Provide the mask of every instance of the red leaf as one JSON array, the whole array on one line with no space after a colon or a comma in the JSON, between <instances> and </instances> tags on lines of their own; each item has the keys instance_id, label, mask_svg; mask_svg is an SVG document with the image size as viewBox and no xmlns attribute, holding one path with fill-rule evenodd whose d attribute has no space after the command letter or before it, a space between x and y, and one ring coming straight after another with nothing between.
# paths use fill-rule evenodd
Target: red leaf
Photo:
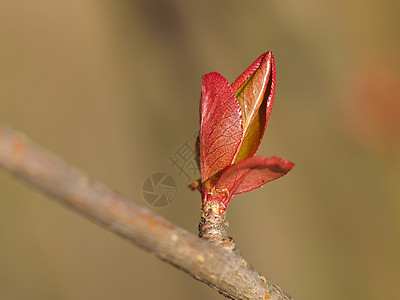
<instances>
[{"instance_id":1,"label":"red leaf","mask_svg":"<svg viewBox=\"0 0 400 300\"><path fill-rule=\"evenodd\" d=\"M276 157L266 158L268 157L251 157L229 167L224 170L215 186L215 190L226 190L229 196L225 198L223 203L226 207L229 202L235 195L256 189L266 183L282 177L292 169L294 165L292 162Z\"/></svg>"},{"instance_id":2,"label":"red leaf","mask_svg":"<svg viewBox=\"0 0 400 300\"><path fill-rule=\"evenodd\" d=\"M240 107L236 97L228 81L221 75L215 72L212 72L202 77L202 93L201 116L200 141L200 154L201 182L203 183L212 176L233 163L243 136L242 115Z\"/></svg>"},{"instance_id":3,"label":"red leaf","mask_svg":"<svg viewBox=\"0 0 400 300\"><path fill-rule=\"evenodd\" d=\"M233 89L237 89L236 94L242 110L243 117L244 139L240 147L240 151L236 160L238 162L246 158L254 155L259 147L267 125L272 108L275 91L276 80L276 76L274 58L272 52L267 52L262 55L243 73L238 78L232 85ZM243 84L239 87L237 86Z\"/></svg>"}]
</instances>

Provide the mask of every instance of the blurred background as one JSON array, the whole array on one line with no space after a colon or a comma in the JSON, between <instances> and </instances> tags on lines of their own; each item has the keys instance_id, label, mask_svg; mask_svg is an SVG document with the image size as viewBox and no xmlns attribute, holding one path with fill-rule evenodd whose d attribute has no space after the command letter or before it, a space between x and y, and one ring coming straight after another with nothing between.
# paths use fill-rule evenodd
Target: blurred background
<instances>
[{"instance_id":1,"label":"blurred background","mask_svg":"<svg viewBox=\"0 0 400 300\"><path fill-rule=\"evenodd\" d=\"M198 111L201 87L201 75L217 70L231 82L264 51L274 51L277 70L277 89L274 107L259 155L269 156L276 155L295 162L296 166L288 175L259 189L234 198L229 207L230 233L249 262L296 299L397 299L400 276L400 84L399 1L393 1L190 1L121 0L21 1L2 0L0 6L0 123L20 131L39 144L57 153L68 161L138 203L146 206L180 226L196 234L200 211L200 194L186 189L188 179L170 160L199 128ZM0 170L0 299L224 299L215 291L47 198ZM169 206L156 208L147 205L140 192L146 177L156 172L168 173L177 183L177 196Z\"/></svg>"}]
</instances>

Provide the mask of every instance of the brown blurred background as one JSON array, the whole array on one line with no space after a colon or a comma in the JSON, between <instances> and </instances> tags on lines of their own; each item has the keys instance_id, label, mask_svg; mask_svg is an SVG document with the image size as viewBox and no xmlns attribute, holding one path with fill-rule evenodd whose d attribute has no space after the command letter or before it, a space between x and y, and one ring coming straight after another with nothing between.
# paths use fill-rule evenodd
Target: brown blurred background
<instances>
[{"instance_id":1,"label":"brown blurred background","mask_svg":"<svg viewBox=\"0 0 400 300\"><path fill-rule=\"evenodd\" d=\"M233 200L228 211L231 226L229 231L249 261L296 299L397 299L400 276L400 59L398 1L186 1L122 0L20 1L2 0L0 6L0 122L25 133L29 137L138 203L146 205L140 193L145 177L155 172L166 172L176 180L178 187L177 199L167 207L153 210L195 234L199 217L199 194L186 189L186 178L170 165L169 157L198 130L198 109L201 76L213 70L221 73L231 81L265 50L272 50L275 55L278 75L275 104L259 155L278 155L297 163L293 171L283 178ZM0 299L223 299L215 291L27 187L0 170Z\"/></svg>"}]
</instances>

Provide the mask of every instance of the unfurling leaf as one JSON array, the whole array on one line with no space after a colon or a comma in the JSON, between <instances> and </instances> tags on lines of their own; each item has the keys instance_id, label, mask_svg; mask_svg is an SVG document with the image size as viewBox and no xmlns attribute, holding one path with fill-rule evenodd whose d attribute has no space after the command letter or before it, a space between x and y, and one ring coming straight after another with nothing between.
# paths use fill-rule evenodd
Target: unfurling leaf
<instances>
[{"instance_id":1,"label":"unfurling leaf","mask_svg":"<svg viewBox=\"0 0 400 300\"><path fill-rule=\"evenodd\" d=\"M203 205L208 201L213 201L222 204L223 211L234 196L257 188L268 182L281 177L291 170L294 164L276 157L253 157L260 144L266 128L271 111L275 92L276 76L274 60L272 52L265 52L230 85L226 79L220 74L213 72L203 76L202 83L201 123L199 143L201 180L192 184L190 188L198 188L202 194Z\"/></svg>"}]
</instances>

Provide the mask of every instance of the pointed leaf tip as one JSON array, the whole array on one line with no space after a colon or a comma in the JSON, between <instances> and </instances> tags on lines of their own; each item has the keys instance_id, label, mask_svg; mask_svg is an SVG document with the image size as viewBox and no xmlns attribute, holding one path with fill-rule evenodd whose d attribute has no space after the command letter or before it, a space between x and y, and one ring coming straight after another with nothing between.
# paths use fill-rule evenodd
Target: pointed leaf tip
<instances>
[{"instance_id":1,"label":"pointed leaf tip","mask_svg":"<svg viewBox=\"0 0 400 300\"><path fill-rule=\"evenodd\" d=\"M265 57L269 60L273 60L274 59L273 55L271 51L267 51L259 56L239 77L231 84L232 88L236 94L238 91L244 84L254 73L259 67L261 63L261 62Z\"/></svg>"}]
</instances>

